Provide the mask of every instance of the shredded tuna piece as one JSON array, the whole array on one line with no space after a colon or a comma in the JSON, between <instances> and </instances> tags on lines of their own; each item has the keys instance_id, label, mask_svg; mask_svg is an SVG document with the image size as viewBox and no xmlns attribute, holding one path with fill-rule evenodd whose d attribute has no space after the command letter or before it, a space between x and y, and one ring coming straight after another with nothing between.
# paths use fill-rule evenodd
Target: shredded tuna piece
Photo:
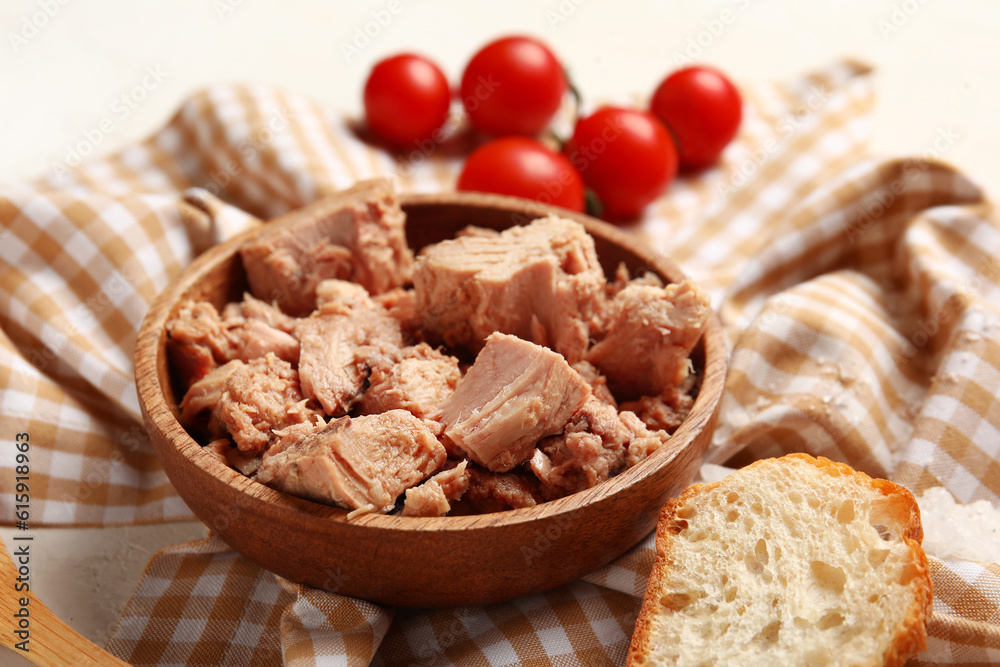
<instances>
[{"instance_id":1,"label":"shredded tuna piece","mask_svg":"<svg viewBox=\"0 0 1000 667\"><path fill-rule=\"evenodd\" d=\"M303 392L308 397L315 399L329 415L338 416L345 414L362 395L370 372L369 361L384 358L398 359L403 342L398 323L380 306L371 300L360 286L340 281L326 281L320 288L322 305L312 316L299 320L295 330L301 345L299 368Z\"/></svg>"},{"instance_id":2,"label":"shredded tuna piece","mask_svg":"<svg viewBox=\"0 0 1000 667\"><path fill-rule=\"evenodd\" d=\"M432 477L429 481L433 481L440 486L445 496L448 500L453 501L460 499L468 488L471 476L468 470L468 461L464 460L457 463L449 462L446 465L446 469ZM453 466L447 469L447 465Z\"/></svg>"},{"instance_id":3,"label":"shredded tuna piece","mask_svg":"<svg viewBox=\"0 0 1000 667\"><path fill-rule=\"evenodd\" d=\"M191 423L196 416L205 411L213 409L220 401L226 388L226 383L236 369L245 366L244 362L236 359L212 370L192 385L185 394L180 406L182 422L186 425Z\"/></svg>"},{"instance_id":4,"label":"shredded tuna piece","mask_svg":"<svg viewBox=\"0 0 1000 667\"><path fill-rule=\"evenodd\" d=\"M442 411L441 422L445 427L445 436L473 460L496 472L505 472L531 457L535 445L541 438L560 433L572 414L581 407L591 394L590 387L567 363L563 357L545 348L509 335L496 333L489 336L485 346L456 390L446 402Z\"/></svg>"},{"instance_id":5,"label":"shredded tuna piece","mask_svg":"<svg viewBox=\"0 0 1000 667\"><path fill-rule=\"evenodd\" d=\"M268 354L263 358L246 363L235 361L220 370L219 377L211 375L203 379L204 388L197 382L188 393L197 392L186 406L182 402L182 413L191 418L211 404L212 414L226 429L240 450L253 455L261 454L277 437L271 431L311 420L318 412L307 405L299 388L298 373L291 365L272 354ZM219 381L224 381L224 390L219 393ZM228 369L223 377L221 371Z\"/></svg>"},{"instance_id":6,"label":"shredded tuna piece","mask_svg":"<svg viewBox=\"0 0 1000 667\"><path fill-rule=\"evenodd\" d=\"M297 445L308 436L326 426L327 422L319 413L312 415L305 421L297 423L278 429L272 429L272 437L270 445L264 453L262 457L272 456Z\"/></svg>"},{"instance_id":7,"label":"shredded tuna piece","mask_svg":"<svg viewBox=\"0 0 1000 667\"><path fill-rule=\"evenodd\" d=\"M216 439L205 445L205 450L222 463L246 476L252 476L259 467L261 460L260 456L249 455L237 449L229 439Z\"/></svg>"},{"instance_id":8,"label":"shredded tuna piece","mask_svg":"<svg viewBox=\"0 0 1000 667\"><path fill-rule=\"evenodd\" d=\"M636 401L632 401L621 405L621 410L628 410L635 413L650 430L661 430L671 433L681 424L691 411L694 401L689 389L672 388L666 391L664 397L657 397L645 396Z\"/></svg>"},{"instance_id":9,"label":"shredded tuna piece","mask_svg":"<svg viewBox=\"0 0 1000 667\"><path fill-rule=\"evenodd\" d=\"M245 365L244 361L234 360L212 370L198 381L193 383L185 394L180 406L179 420L190 430L202 435L206 435L213 440L224 439L228 441L229 433L226 425L220 418L216 408L225 392L227 381L234 372Z\"/></svg>"},{"instance_id":10,"label":"shredded tuna piece","mask_svg":"<svg viewBox=\"0 0 1000 667\"><path fill-rule=\"evenodd\" d=\"M627 447L633 436L632 431L622 422L616 408L592 396L572 417L562 434L542 440L532 456L530 467L540 481L547 497L556 497L589 488L622 471L626 465Z\"/></svg>"},{"instance_id":11,"label":"shredded tuna piece","mask_svg":"<svg viewBox=\"0 0 1000 667\"><path fill-rule=\"evenodd\" d=\"M349 520L353 520L354 518L368 514L376 513L378 508L373 504L370 503L366 505L350 511L348 513L346 518Z\"/></svg>"},{"instance_id":12,"label":"shredded tuna piece","mask_svg":"<svg viewBox=\"0 0 1000 667\"><path fill-rule=\"evenodd\" d=\"M660 288L642 284L630 284L607 303L599 318L604 336L587 352L586 359L604 373L615 396L625 400L636 399L642 396L659 396L676 387L688 377L690 366L689 354L702 333L709 314L708 298L690 280Z\"/></svg>"},{"instance_id":13,"label":"shredded tuna piece","mask_svg":"<svg viewBox=\"0 0 1000 667\"><path fill-rule=\"evenodd\" d=\"M619 416L625 426L631 431L631 435L626 460L627 467L630 468L644 460L669 442L670 436L664 431L650 431L642 421L633 413L629 411L621 411Z\"/></svg>"},{"instance_id":14,"label":"shredded tuna piece","mask_svg":"<svg viewBox=\"0 0 1000 667\"><path fill-rule=\"evenodd\" d=\"M613 407L617 407L617 402L607 385L607 380L598 370L595 366L586 361L580 361L572 365L572 366L589 385L595 398Z\"/></svg>"},{"instance_id":15,"label":"shredded tuna piece","mask_svg":"<svg viewBox=\"0 0 1000 667\"><path fill-rule=\"evenodd\" d=\"M288 333L270 326L261 320L253 319L246 319L241 322L227 324L230 334L234 339L235 357L247 361L261 358L267 354L272 353L279 358L293 364L298 362L300 346L298 340Z\"/></svg>"},{"instance_id":16,"label":"shredded tuna piece","mask_svg":"<svg viewBox=\"0 0 1000 667\"><path fill-rule=\"evenodd\" d=\"M168 334L168 351L172 364L180 370L183 380L189 385L204 377L219 365L235 359L246 361L261 357L270 352L291 363L297 363L299 354L299 342L287 332L269 325L267 321L253 317L249 318L230 309L228 317L222 318L212 303L188 301L182 304L176 317L172 318L166 326Z\"/></svg>"},{"instance_id":17,"label":"shredded tuna piece","mask_svg":"<svg viewBox=\"0 0 1000 667\"><path fill-rule=\"evenodd\" d=\"M354 280L372 293L381 293L409 282L412 270L413 255L406 242L404 227L405 219L388 179L380 179L360 184L333 199L293 215L298 216L272 227L267 227L242 247L240 251L253 295L268 301L276 301L286 313L299 316L307 315L316 305L316 286L324 279Z\"/></svg>"},{"instance_id":18,"label":"shredded tuna piece","mask_svg":"<svg viewBox=\"0 0 1000 667\"><path fill-rule=\"evenodd\" d=\"M257 480L287 493L354 510L373 504L379 513L391 511L399 495L439 469L447 458L445 452L426 423L403 410L393 410L382 414L354 418L346 417L335 420L279 453L266 457L257 474Z\"/></svg>"},{"instance_id":19,"label":"shredded tuna piece","mask_svg":"<svg viewBox=\"0 0 1000 667\"><path fill-rule=\"evenodd\" d=\"M587 402L570 420L562 434L541 440L531 459L530 467L540 482L543 494L549 499L592 487L644 459L657 450L670 438L663 430L650 429L632 412L625 410L620 412L612 405L592 396Z\"/></svg>"},{"instance_id":20,"label":"shredded tuna piece","mask_svg":"<svg viewBox=\"0 0 1000 667\"><path fill-rule=\"evenodd\" d=\"M518 472L492 473L473 466L469 468L470 477L469 486L461 500L452 504L451 515L491 513L534 506L545 500L539 490L538 483L531 476Z\"/></svg>"},{"instance_id":21,"label":"shredded tuna piece","mask_svg":"<svg viewBox=\"0 0 1000 667\"><path fill-rule=\"evenodd\" d=\"M481 227L473 225L469 225L455 233L455 238L468 237L474 236L495 239L500 235L500 231L490 228Z\"/></svg>"},{"instance_id":22,"label":"shredded tuna piece","mask_svg":"<svg viewBox=\"0 0 1000 667\"><path fill-rule=\"evenodd\" d=\"M373 414L393 409L405 409L421 419L439 419L443 405L455 390L461 376L457 359L433 349L424 342L416 346L401 348L398 359L390 356L374 357L368 362L372 372L368 379L369 387L361 398L360 407L362 414Z\"/></svg>"},{"instance_id":23,"label":"shredded tuna piece","mask_svg":"<svg viewBox=\"0 0 1000 667\"><path fill-rule=\"evenodd\" d=\"M216 439L204 445L204 450L214 458L226 465L229 465L227 454L232 447L231 441L222 437L221 439Z\"/></svg>"},{"instance_id":24,"label":"shredded tuna piece","mask_svg":"<svg viewBox=\"0 0 1000 667\"><path fill-rule=\"evenodd\" d=\"M376 308L375 303L366 289L358 284L342 280L331 279L320 282L316 289L316 309L320 314L335 315L350 315L354 310L359 308L372 309Z\"/></svg>"},{"instance_id":25,"label":"shredded tuna piece","mask_svg":"<svg viewBox=\"0 0 1000 667\"><path fill-rule=\"evenodd\" d=\"M318 411L308 406L300 388L298 372L286 362L269 353L264 359L256 359L236 369L226 382L226 389L214 411L225 425L237 446L241 451L256 455L266 450L276 440L273 429L282 429L297 423L311 422Z\"/></svg>"},{"instance_id":26,"label":"shredded tuna piece","mask_svg":"<svg viewBox=\"0 0 1000 667\"><path fill-rule=\"evenodd\" d=\"M262 458L260 454L251 454L242 451L237 447L231 446L226 452L226 459L229 466L246 476L251 476L255 474L261 464Z\"/></svg>"},{"instance_id":27,"label":"shredded tuna piece","mask_svg":"<svg viewBox=\"0 0 1000 667\"><path fill-rule=\"evenodd\" d=\"M451 504L439 486L428 481L421 485L411 488L406 491L403 509L400 516L429 517L445 516L450 510Z\"/></svg>"},{"instance_id":28,"label":"shredded tuna piece","mask_svg":"<svg viewBox=\"0 0 1000 667\"><path fill-rule=\"evenodd\" d=\"M166 327L168 336L167 349L171 364L178 371L186 386L204 377L220 364L235 358L232 341L228 336L218 312L211 303L187 301L181 304L178 314L167 323Z\"/></svg>"},{"instance_id":29,"label":"shredded tuna piece","mask_svg":"<svg viewBox=\"0 0 1000 667\"><path fill-rule=\"evenodd\" d=\"M467 470L468 462L463 460L455 467L435 475L422 484L411 488L406 491L402 516L443 516L451 510L451 502L459 500L468 489L471 475Z\"/></svg>"},{"instance_id":30,"label":"shredded tuna piece","mask_svg":"<svg viewBox=\"0 0 1000 667\"><path fill-rule=\"evenodd\" d=\"M633 278L630 275L629 271L624 263L620 263L615 272L614 280L607 283L605 294L609 299L614 297L625 288L631 285L644 285L656 287L664 287L663 281L657 274L650 272L646 272Z\"/></svg>"},{"instance_id":31,"label":"shredded tuna piece","mask_svg":"<svg viewBox=\"0 0 1000 667\"><path fill-rule=\"evenodd\" d=\"M385 308L389 315L399 323L405 341L409 344L415 344L421 342L423 337L423 325L421 315L417 306L416 295L413 289L397 288L372 297L373 301Z\"/></svg>"},{"instance_id":32,"label":"shredded tuna piece","mask_svg":"<svg viewBox=\"0 0 1000 667\"><path fill-rule=\"evenodd\" d=\"M228 317L238 316L243 318L259 320L271 327L287 333L292 333L295 323L295 318L284 313L276 306L256 298L251 293L244 293L243 301L227 304L226 311L232 307L231 315L227 313Z\"/></svg>"},{"instance_id":33,"label":"shredded tuna piece","mask_svg":"<svg viewBox=\"0 0 1000 667\"><path fill-rule=\"evenodd\" d=\"M414 277L415 293L429 340L478 351L491 333L497 331L554 348L572 363L582 358L589 341L589 323L603 295L605 278L597 259L593 240L577 222L549 216L524 227L515 227L496 234L470 234L426 248L417 261Z\"/></svg>"}]
</instances>

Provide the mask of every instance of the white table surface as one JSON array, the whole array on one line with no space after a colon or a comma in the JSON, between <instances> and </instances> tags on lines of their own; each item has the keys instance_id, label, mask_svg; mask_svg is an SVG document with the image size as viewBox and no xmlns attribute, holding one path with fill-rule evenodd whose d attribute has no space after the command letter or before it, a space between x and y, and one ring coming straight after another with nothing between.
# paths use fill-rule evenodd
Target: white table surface
<instances>
[{"instance_id":1,"label":"white table surface","mask_svg":"<svg viewBox=\"0 0 1000 667\"><path fill-rule=\"evenodd\" d=\"M238 0L174 0L160 3L105 0L4 0L0 10L0 181L26 179L46 172L106 116L112 115L117 97L140 82L147 67L160 68L163 80L102 140L98 153L109 152L158 128L191 90L219 81L243 80L269 82L310 95L333 107L359 114L361 86L372 63L400 50L417 50L435 59L455 82L470 54L491 38L510 33L530 33L547 41L570 69L580 89L592 99L649 93L675 63L674 56L710 27L717 28L699 60L718 66L740 82L787 77L851 56L876 66L878 99L873 119L873 152L888 155L915 155L930 149L940 130L958 137L942 156L994 193L1000 176L1000 3L987 0L942 2L923 0L828 0L807 3L773 0L672 1L522 0L495 3L448 0L345 2ZM85 636L103 644L152 553L162 547L203 536L204 528L197 521L136 527L36 529L32 576L38 597ZM376 12L392 17L356 56L346 59L343 50ZM0 651L0 664L15 664L14 657ZM13 530L0 528L0 535L9 546ZM733 20L712 26L727 9Z\"/></svg>"}]
</instances>

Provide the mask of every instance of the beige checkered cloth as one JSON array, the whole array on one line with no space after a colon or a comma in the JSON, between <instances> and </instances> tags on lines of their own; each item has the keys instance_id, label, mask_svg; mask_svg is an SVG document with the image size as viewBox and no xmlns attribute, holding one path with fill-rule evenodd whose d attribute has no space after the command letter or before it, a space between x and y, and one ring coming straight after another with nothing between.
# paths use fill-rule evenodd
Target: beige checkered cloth
<instances>
[{"instance_id":1,"label":"beige checkered cloth","mask_svg":"<svg viewBox=\"0 0 1000 667\"><path fill-rule=\"evenodd\" d=\"M977 186L940 161L958 138L949 126L924 138L926 154L910 159L878 159L865 152L873 91L866 67L844 62L789 83L747 87L744 128L718 169L674 184L667 196L650 208L640 230L712 292L733 352L720 426L708 460L732 465L796 450L823 455L906 485L916 492L944 485L960 503L983 499L1000 506L1000 228ZM0 188L0 388L0 436L6 440L0 460L0 520L13 522L13 436L25 430L31 434L32 525L103 525L191 518L166 479L139 424L131 360L136 331L152 298L205 246L372 175L396 173L404 190L433 191L452 187L464 147L460 138L427 154L393 157L358 140L349 121L305 99L263 86L218 86L192 97L162 131L140 145L54 173L44 181ZM167 549L154 557L107 648L133 664L264 665L622 665L653 556L651 539L585 580L530 598L488 607L425 612L393 610L289 583L271 575L212 539ZM1000 664L1000 565L934 559L935 596L929 648L911 664Z\"/></svg>"}]
</instances>

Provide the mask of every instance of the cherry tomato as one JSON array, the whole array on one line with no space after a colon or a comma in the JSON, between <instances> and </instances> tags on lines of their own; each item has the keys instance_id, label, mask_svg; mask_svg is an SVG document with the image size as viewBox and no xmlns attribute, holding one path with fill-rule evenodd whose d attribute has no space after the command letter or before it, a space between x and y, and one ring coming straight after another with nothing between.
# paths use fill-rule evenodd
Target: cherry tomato
<instances>
[{"instance_id":1,"label":"cherry tomato","mask_svg":"<svg viewBox=\"0 0 1000 667\"><path fill-rule=\"evenodd\" d=\"M559 108L567 86L562 66L550 50L542 43L532 38L515 36L500 39L490 43L473 56L466 68L461 81L461 96L472 125L479 130L495 135L512 134L536 135L545 129Z\"/></svg>"},{"instance_id":2,"label":"cherry tomato","mask_svg":"<svg viewBox=\"0 0 1000 667\"><path fill-rule=\"evenodd\" d=\"M666 78L655 91L651 104L651 111L671 129L677 142L681 166L691 170L704 168L716 162L724 149L735 136L740 125L742 113L742 102L740 94L733 84L719 71L705 67L689 67L677 71Z\"/></svg>"},{"instance_id":3,"label":"cherry tomato","mask_svg":"<svg viewBox=\"0 0 1000 667\"><path fill-rule=\"evenodd\" d=\"M632 219L638 216L645 206L662 194L677 174L678 158L671 135L660 121L648 112L615 107L602 107L593 114L578 121L571 139L566 144L565 150L589 187L595 192L603 205L603 217L615 221Z\"/></svg>"},{"instance_id":4,"label":"cherry tomato","mask_svg":"<svg viewBox=\"0 0 1000 667\"><path fill-rule=\"evenodd\" d=\"M380 138L396 148L409 148L416 142L430 138L446 122L451 96L448 81L438 66L428 59L412 54L400 54L381 61L374 66L364 87L364 103L367 123L371 131Z\"/></svg>"},{"instance_id":5,"label":"cherry tomato","mask_svg":"<svg viewBox=\"0 0 1000 667\"><path fill-rule=\"evenodd\" d=\"M583 211L585 203L585 186L582 178L566 156L553 151L538 141L527 137L510 136L496 139L478 148L468 157L458 181L457 189L461 191L476 191L523 197L577 211Z\"/></svg>"}]
</instances>

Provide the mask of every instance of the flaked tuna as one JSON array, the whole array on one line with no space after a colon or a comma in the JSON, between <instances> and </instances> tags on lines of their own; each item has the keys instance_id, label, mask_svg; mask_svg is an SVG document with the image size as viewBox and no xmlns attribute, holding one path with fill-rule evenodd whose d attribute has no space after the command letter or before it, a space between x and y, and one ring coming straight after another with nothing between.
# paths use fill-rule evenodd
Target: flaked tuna
<instances>
[{"instance_id":1,"label":"flaked tuna","mask_svg":"<svg viewBox=\"0 0 1000 667\"><path fill-rule=\"evenodd\" d=\"M664 282L657 274L650 272L644 272L634 277L630 273L627 267L624 263L620 263L616 269L614 279L608 282L605 289L605 296L610 299L615 296L625 288L631 285L643 285L657 287L664 287Z\"/></svg>"},{"instance_id":2,"label":"flaked tuna","mask_svg":"<svg viewBox=\"0 0 1000 667\"><path fill-rule=\"evenodd\" d=\"M529 459L537 442L544 437L560 433L571 416L581 407L591 394L590 386L569 365L563 357L546 348L510 335L495 333L487 338L486 344L456 390L445 403L442 411L441 422L445 427L445 436L474 461L493 471L504 472Z\"/></svg>"},{"instance_id":3,"label":"flaked tuna","mask_svg":"<svg viewBox=\"0 0 1000 667\"><path fill-rule=\"evenodd\" d=\"M621 405L621 409L630 411L636 414L650 430L662 430L672 434L688 415L693 407L694 401L688 381L677 388L670 388L661 396L645 396L635 401L626 402Z\"/></svg>"},{"instance_id":4,"label":"flaked tuna","mask_svg":"<svg viewBox=\"0 0 1000 667\"><path fill-rule=\"evenodd\" d=\"M633 434L620 419L616 401L607 386L606 378L591 364L582 360L572 366L591 387L592 394L580 409L571 416L562 433L541 440L529 463L531 469L540 482L544 495L550 499L590 487L625 469L627 448Z\"/></svg>"},{"instance_id":5,"label":"flaked tuna","mask_svg":"<svg viewBox=\"0 0 1000 667\"><path fill-rule=\"evenodd\" d=\"M433 429L424 421L403 410L392 410L381 414L354 418L345 417L332 421L323 428L308 435L278 454L266 456L257 474L257 480L284 492L353 510L372 507L379 512L391 512L398 497L406 490L431 475L442 466L446 458L445 450L437 440Z\"/></svg>"},{"instance_id":6,"label":"flaked tuna","mask_svg":"<svg viewBox=\"0 0 1000 667\"><path fill-rule=\"evenodd\" d=\"M452 514L457 515L490 513L532 507L544 501L537 481L528 474L517 471L498 473L490 472L474 466L469 466L469 486L459 501L452 503Z\"/></svg>"},{"instance_id":7,"label":"flaked tuna","mask_svg":"<svg viewBox=\"0 0 1000 667\"><path fill-rule=\"evenodd\" d=\"M316 290L316 310L317 314L334 315L351 315L353 311L360 308L375 310L376 306L369 293L363 286L352 282L336 279L329 279L318 283Z\"/></svg>"},{"instance_id":8,"label":"flaked tuna","mask_svg":"<svg viewBox=\"0 0 1000 667\"><path fill-rule=\"evenodd\" d=\"M289 425L279 429L273 429L271 443L262 455L265 458L272 456L300 443L304 438L316 431L325 427L328 423L323 414L317 413L309 416L307 420Z\"/></svg>"},{"instance_id":9,"label":"flaked tuna","mask_svg":"<svg viewBox=\"0 0 1000 667\"><path fill-rule=\"evenodd\" d=\"M409 344L416 344L423 341L423 325L421 315L418 309L415 292L411 289L396 288L386 292L372 296L373 301L386 309L389 315L399 323L405 341Z\"/></svg>"},{"instance_id":10,"label":"flaked tuna","mask_svg":"<svg viewBox=\"0 0 1000 667\"><path fill-rule=\"evenodd\" d=\"M244 293L243 301L226 304L223 314L223 318L242 317L248 319L253 319L261 321L273 328L288 333L294 330L295 318L284 313L277 307L255 297L249 293Z\"/></svg>"},{"instance_id":11,"label":"flaked tuna","mask_svg":"<svg viewBox=\"0 0 1000 667\"><path fill-rule=\"evenodd\" d=\"M181 418L187 424L192 424L205 411L211 412L207 430L216 438L228 433L241 452L256 455L263 453L277 438L273 431L304 422L313 422L319 411L308 405L300 390L298 372L287 362L269 353L264 357L245 362L234 360L216 369L191 386L181 404Z\"/></svg>"},{"instance_id":12,"label":"flaked tuna","mask_svg":"<svg viewBox=\"0 0 1000 667\"><path fill-rule=\"evenodd\" d=\"M370 373L369 360L384 357L397 358L403 341L398 322L388 314L386 310L372 300L362 286L342 281L326 281L319 286L319 307L311 317L299 319L294 331L301 344L299 369L303 394L316 400L329 415L338 416L345 414L362 395Z\"/></svg>"},{"instance_id":13,"label":"flaked tuna","mask_svg":"<svg viewBox=\"0 0 1000 667\"><path fill-rule=\"evenodd\" d=\"M580 361L572 365L572 366L589 385L595 398L613 407L617 407L617 402L607 385L607 380L596 367L586 361Z\"/></svg>"},{"instance_id":14,"label":"flaked tuna","mask_svg":"<svg viewBox=\"0 0 1000 667\"><path fill-rule=\"evenodd\" d=\"M597 259L593 240L579 223L551 216L522 227L514 227L497 234L469 234L426 248L417 260L414 276L415 293L428 339L477 352L491 333L498 331L550 347L563 355L572 363L582 358L589 341L589 323L603 295L605 278Z\"/></svg>"},{"instance_id":15,"label":"flaked tuna","mask_svg":"<svg viewBox=\"0 0 1000 667\"><path fill-rule=\"evenodd\" d=\"M701 335L710 312L708 297L692 283L687 281L660 287L647 284L629 284L605 304L598 319L601 338L586 354L586 359L605 375L614 394L621 400L637 399L642 396L661 396L675 388L687 378L691 365L689 354Z\"/></svg>"},{"instance_id":16,"label":"flaked tuna","mask_svg":"<svg viewBox=\"0 0 1000 667\"><path fill-rule=\"evenodd\" d=\"M226 438L221 438L210 441L203 446L204 451L223 464L228 466L227 452L232 446L232 442Z\"/></svg>"},{"instance_id":17,"label":"flaked tuna","mask_svg":"<svg viewBox=\"0 0 1000 667\"><path fill-rule=\"evenodd\" d=\"M418 417L428 419L438 419L444 404L454 391L461 377L458 360L454 357L442 353L424 343L414 346L402 348L397 355L376 356L369 359L370 374L367 380L369 386L361 397L359 405L362 414L373 414L393 409L404 409Z\"/></svg>"},{"instance_id":18,"label":"flaked tuna","mask_svg":"<svg viewBox=\"0 0 1000 667\"><path fill-rule=\"evenodd\" d=\"M230 334L236 341L236 347L235 358L249 361L264 357L267 353L272 353L279 358L293 364L297 364L300 346L298 340L288 333L269 325L264 321L256 319L246 319L241 323L234 323L229 330Z\"/></svg>"},{"instance_id":19,"label":"flaked tuna","mask_svg":"<svg viewBox=\"0 0 1000 667\"><path fill-rule=\"evenodd\" d=\"M633 434L621 420L617 410L612 406L592 396L572 417L561 434L545 439L533 453L530 465L549 497L556 497L591 487L622 471L626 466L627 447Z\"/></svg>"},{"instance_id":20,"label":"flaked tuna","mask_svg":"<svg viewBox=\"0 0 1000 667\"><path fill-rule=\"evenodd\" d=\"M611 406L592 397L572 418L561 435L547 438L540 442L530 461L530 468L538 480L544 496L549 499L591 488L643 460L662 446L670 438L664 431L650 431L635 414L629 411L618 412Z\"/></svg>"},{"instance_id":21,"label":"flaked tuna","mask_svg":"<svg viewBox=\"0 0 1000 667\"><path fill-rule=\"evenodd\" d=\"M228 439L217 439L205 445L205 450L224 464L246 476L251 476L255 474L261 463L261 456L249 454L240 450Z\"/></svg>"},{"instance_id":22,"label":"flaked tuna","mask_svg":"<svg viewBox=\"0 0 1000 667\"><path fill-rule=\"evenodd\" d=\"M212 413L224 424L240 451L256 455L262 453L278 438L273 432L303 422L313 422L319 411L309 405L300 388L298 372L288 363L270 354L262 358L253 360L236 368L226 380L226 387Z\"/></svg>"},{"instance_id":23,"label":"flaked tuna","mask_svg":"<svg viewBox=\"0 0 1000 667\"><path fill-rule=\"evenodd\" d=\"M188 300L182 303L176 316L167 323L167 347L171 362L180 373L182 381L186 386L202 378L218 366L235 359L246 361L261 357L270 352L291 363L298 363L299 341L286 331L271 325L267 319L261 319L257 314L264 315L266 311L258 307L259 312L244 316L242 308L238 310L228 309L226 317L222 317L211 303Z\"/></svg>"},{"instance_id":24,"label":"flaked tuna","mask_svg":"<svg viewBox=\"0 0 1000 667\"><path fill-rule=\"evenodd\" d=\"M422 484L411 488L406 491L402 516L418 516L429 517L446 515L451 510L451 503L460 499L469 487L471 474L467 470L468 462L463 460L455 467L436 474Z\"/></svg>"},{"instance_id":25,"label":"flaked tuna","mask_svg":"<svg viewBox=\"0 0 1000 667\"><path fill-rule=\"evenodd\" d=\"M415 263L405 241L403 214L386 181L364 184L261 229L240 251L251 292L218 312L212 303L187 301L168 325L168 350L180 385L189 388L181 403L180 420L225 464L285 492L348 508L352 514L394 511L405 491L402 515L427 517L493 512L527 507L591 487L670 446L670 434L692 410L698 377L690 374L689 356L709 317L708 299L689 282L665 286L655 273L631 277L624 263L608 283L596 256L594 240L574 221L552 216L503 231L469 226L449 241L427 247Z\"/></svg>"},{"instance_id":26,"label":"flaked tuna","mask_svg":"<svg viewBox=\"0 0 1000 667\"><path fill-rule=\"evenodd\" d=\"M377 294L408 283L412 272L412 254L406 242L404 227L405 218L388 179L379 179L360 184L330 199L291 215L288 220L268 228L243 245L240 252L252 293L260 299L277 302L286 313L299 316L307 315L316 306L316 286L325 279L351 280L365 287L370 293Z\"/></svg>"},{"instance_id":27,"label":"flaked tuna","mask_svg":"<svg viewBox=\"0 0 1000 667\"><path fill-rule=\"evenodd\" d=\"M192 423L194 418L206 411L212 410L221 400L223 394L226 390L226 383L234 372L246 364L240 360L232 360L221 366L214 368L198 381L192 384L184 396L180 405L181 413L181 419L186 425Z\"/></svg>"},{"instance_id":28,"label":"flaked tuna","mask_svg":"<svg viewBox=\"0 0 1000 667\"><path fill-rule=\"evenodd\" d=\"M669 443L670 437L664 430L649 430L643 422L633 412L625 410L619 414L623 424L632 432L628 448L626 463L629 468L639 463Z\"/></svg>"}]
</instances>

